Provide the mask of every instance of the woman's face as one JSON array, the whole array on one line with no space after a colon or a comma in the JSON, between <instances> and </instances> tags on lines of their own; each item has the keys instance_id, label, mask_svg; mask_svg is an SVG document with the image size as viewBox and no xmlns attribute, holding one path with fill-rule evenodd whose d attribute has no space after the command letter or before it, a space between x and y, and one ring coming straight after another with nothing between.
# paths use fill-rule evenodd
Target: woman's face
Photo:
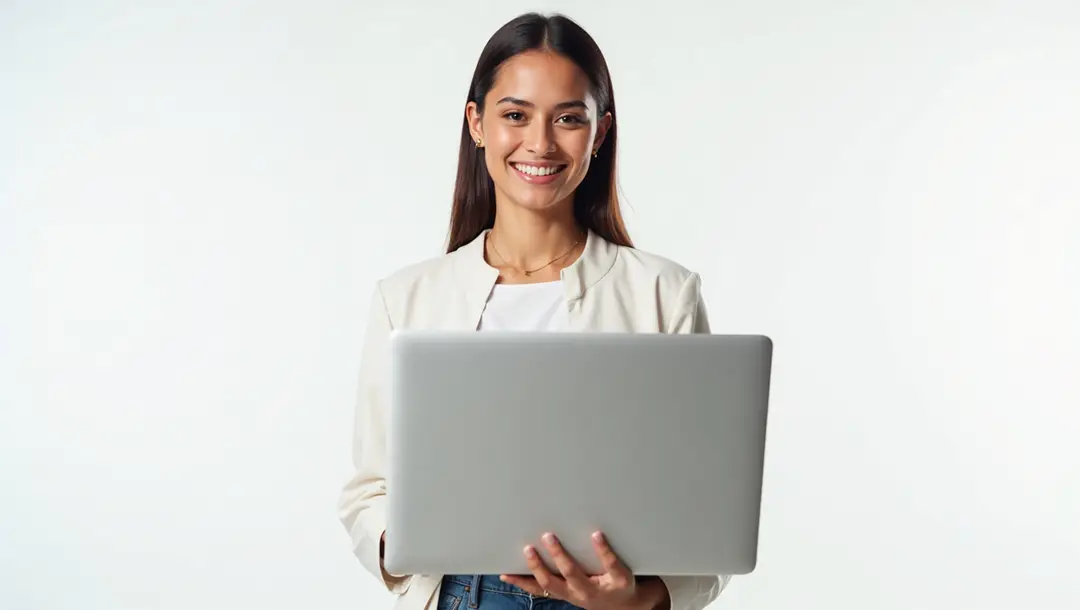
<instances>
[{"instance_id":1,"label":"woman's face","mask_svg":"<svg viewBox=\"0 0 1080 610\"><path fill-rule=\"evenodd\" d=\"M598 118L598 109L587 77L571 60L551 52L534 51L518 55L504 62L497 74L493 87L486 97L484 115L480 117L476 104L470 101L466 111L474 141L481 140L488 169L495 186L498 199L537 211L551 210L572 205L572 195L587 173L593 151L599 148L611 122L610 113Z\"/></svg>"}]
</instances>

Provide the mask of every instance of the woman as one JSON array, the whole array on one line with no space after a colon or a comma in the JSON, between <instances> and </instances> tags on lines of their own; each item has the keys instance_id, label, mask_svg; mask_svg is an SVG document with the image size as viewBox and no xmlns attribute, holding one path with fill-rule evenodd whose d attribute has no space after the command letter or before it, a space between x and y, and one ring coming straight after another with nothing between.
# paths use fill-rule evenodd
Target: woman
<instances>
[{"instance_id":1,"label":"woman","mask_svg":"<svg viewBox=\"0 0 1080 610\"><path fill-rule=\"evenodd\" d=\"M386 573L382 563L386 503L385 404L386 341L393 328L696 333L710 332L697 275L668 260L634 249L620 216L615 173L617 123L611 82L604 57L591 37L566 17L529 14L514 19L496 32L482 52L471 83L463 124L447 254L406 268L377 283L365 337L355 431L355 474L342 492L340 511L362 565L399 597L396 610L495 610L518 608L609 610L699 610L716 598L728 577L635 577L626 570L598 532L592 541L608 572L602 576L586 577L550 533L538 532L537 544L544 544L555 559L557 573L548 572L531 546L524 549L532 575L397 576Z\"/></svg>"}]
</instances>

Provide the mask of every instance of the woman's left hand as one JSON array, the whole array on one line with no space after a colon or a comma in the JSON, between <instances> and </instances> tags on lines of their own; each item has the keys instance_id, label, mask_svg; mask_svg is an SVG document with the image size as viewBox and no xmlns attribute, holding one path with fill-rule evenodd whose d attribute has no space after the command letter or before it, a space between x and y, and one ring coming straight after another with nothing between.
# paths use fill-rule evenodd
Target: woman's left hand
<instances>
[{"instance_id":1,"label":"woman's left hand","mask_svg":"<svg viewBox=\"0 0 1080 610\"><path fill-rule=\"evenodd\" d=\"M556 598L588 610L616 610L660 607L664 605L660 600L645 599L656 595L644 595L633 574L622 564L601 533L597 532L592 535L593 545L605 572L598 575L588 575L565 550L554 535L550 533L543 535L543 542L551 555L559 574L553 574L543 563L535 548L527 546L524 551L532 576L503 575L501 579L526 591L535 596ZM661 587L665 597L666 588Z\"/></svg>"}]
</instances>

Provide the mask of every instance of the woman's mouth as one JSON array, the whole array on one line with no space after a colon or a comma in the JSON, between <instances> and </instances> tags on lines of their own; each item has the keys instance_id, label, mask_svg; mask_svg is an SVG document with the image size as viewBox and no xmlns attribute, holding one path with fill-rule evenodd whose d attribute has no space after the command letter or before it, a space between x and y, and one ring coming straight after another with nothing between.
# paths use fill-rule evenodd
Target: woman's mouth
<instances>
[{"instance_id":1,"label":"woman's mouth","mask_svg":"<svg viewBox=\"0 0 1080 610\"><path fill-rule=\"evenodd\" d=\"M533 165L522 163L511 163L512 168L515 170L516 174L526 182L532 184L548 184L558 179L560 174L566 169L567 165Z\"/></svg>"}]
</instances>

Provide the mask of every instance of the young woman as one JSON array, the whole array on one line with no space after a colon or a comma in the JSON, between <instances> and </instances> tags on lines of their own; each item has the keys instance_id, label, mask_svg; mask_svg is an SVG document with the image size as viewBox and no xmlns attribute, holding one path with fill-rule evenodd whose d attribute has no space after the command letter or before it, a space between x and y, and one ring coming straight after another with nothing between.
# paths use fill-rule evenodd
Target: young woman
<instances>
[{"instance_id":1,"label":"young woman","mask_svg":"<svg viewBox=\"0 0 1080 610\"><path fill-rule=\"evenodd\" d=\"M726 576L644 578L629 574L598 531L592 542L608 572L592 577L585 575L551 533L537 532L537 544L544 544L555 560L556 573L547 570L531 545L524 550L532 575L485 575L401 576L388 574L381 563L385 532L386 341L393 328L692 333L710 332L698 275L664 258L634 249L623 223L616 194L616 116L612 85L604 57L589 34L565 17L528 14L512 20L496 32L482 52L470 86L464 116L447 254L406 268L377 283L365 337L355 429L355 473L341 494L340 513L362 565L398 598L396 610L498 610L517 608L608 610L700 610L716 598L728 580Z\"/></svg>"}]
</instances>

